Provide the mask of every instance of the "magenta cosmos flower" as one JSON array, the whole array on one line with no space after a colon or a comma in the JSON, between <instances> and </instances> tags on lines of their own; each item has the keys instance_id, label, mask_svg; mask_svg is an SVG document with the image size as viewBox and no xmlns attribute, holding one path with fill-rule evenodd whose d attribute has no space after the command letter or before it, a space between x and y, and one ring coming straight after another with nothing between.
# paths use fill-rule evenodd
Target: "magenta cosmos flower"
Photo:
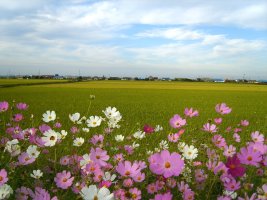
<instances>
[{"instance_id":1,"label":"magenta cosmos flower","mask_svg":"<svg viewBox=\"0 0 267 200\"><path fill-rule=\"evenodd\" d=\"M152 155L149 157L150 169L152 172L158 175L162 175L166 178L168 178L172 176L179 176L182 171L184 167L184 162L179 154L175 152L171 153L167 150L164 150L159 153L156 153Z\"/></svg>"},{"instance_id":2,"label":"magenta cosmos flower","mask_svg":"<svg viewBox=\"0 0 267 200\"><path fill-rule=\"evenodd\" d=\"M154 132L154 127L151 126L146 124L147 125L144 125L143 129L145 133L148 133L149 134Z\"/></svg>"},{"instance_id":3,"label":"magenta cosmos flower","mask_svg":"<svg viewBox=\"0 0 267 200\"><path fill-rule=\"evenodd\" d=\"M71 186L74 179L74 177L71 177L71 173L70 172L66 172L65 169L63 172L59 173L57 173L55 178L54 179L55 183L56 182L57 187L61 188L62 189L66 189L70 187Z\"/></svg>"},{"instance_id":4,"label":"magenta cosmos flower","mask_svg":"<svg viewBox=\"0 0 267 200\"><path fill-rule=\"evenodd\" d=\"M237 154L237 156L242 164L257 166L259 165L259 164L262 160L262 156L261 152L257 151L254 150L253 146L249 145L251 146L241 148L240 153Z\"/></svg>"},{"instance_id":5,"label":"magenta cosmos flower","mask_svg":"<svg viewBox=\"0 0 267 200\"><path fill-rule=\"evenodd\" d=\"M0 102L0 113L3 112L7 111L9 106L8 102L4 101L2 102Z\"/></svg>"},{"instance_id":6,"label":"magenta cosmos flower","mask_svg":"<svg viewBox=\"0 0 267 200\"><path fill-rule=\"evenodd\" d=\"M217 113L222 114L222 115L231 113L232 109L225 104L226 103L220 103L222 104L217 104L215 107L215 109Z\"/></svg>"},{"instance_id":7,"label":"magenta cosmos flower","mask_svg":"<svg viewBox=\"0 0 267 200\"><path fill-rule=\"evenodd\" d=\"M200 113L196 110L193 110L193 108L185 108L184 113L185 115L191 118L195 116L198 116L199 114Z\"/></svg>"},{"instance_id":8,"label":"magenta cosmos flower","mask_svg":"<svg viewBox=\"0 0 267 200\"><path fill-rule=\"evenodd\" d=\"M141 169L140 168L136 161L132 165L130 161L126 161L124 162L119 162L116 168L117 172L122 176L127 177L131 177L133 178L139 174Z\"/></svg>"},{"instance_id":9,"label":"magenta cosmos flower","mask_svg":"<svg viewBox=\"0 0 267 200\"><path fill-rule=\"evenodd\" d=\"M18 110L24 110L28 109L28 105L25 103L18 103L16 106Z\"/></svg>"},{"instance_id":10,"label":"magenta cosmos flower","mask_svg":"<svg viewBox=\"0 0 267 200\"><path fill-rule=\"evenodd\" d=\"M107 165L107 162L105 161L109 160L109 155L107 155L107 151L103 150L100 148L95 148L97 149L91 148L90 155L90 159L96 163L103 167Z\"/></svg>"},{"instance_id":11,"label":"magenta cosmos flower","mask_svg":"<svg viewBox=\"0 0 267 200\"><path fill-rule=\"evenodd\" d=\"M171 118L169 122L171 127L176 128L180 128L186 124L186 119L183 119L177 114L175 115Z\"/></svg>"},{"instance_id":12,"label":"magenta cosmos flower","mask_svg":"<svg viewBox=\"0 0 267 200\"><path fill-rule=\"evenodd\" d=\"M0 174L0 186L4 185L8 180L7 173L5 169L1 169Z\"/></svg>"},{"instance_id":13,"label":"magenta cosmos flower","mask_svg":"<svg viewBox=\"0 0 267 200\"><path fill-rule=\"evenodd\" d=\"M245 173L246 170L245 167L242 166L239 159L235 154L233 157L228 157L226 164L225 164L228 169L228 173L232 175L234 177L242 177Z\"/></svg>"}]
</instances>

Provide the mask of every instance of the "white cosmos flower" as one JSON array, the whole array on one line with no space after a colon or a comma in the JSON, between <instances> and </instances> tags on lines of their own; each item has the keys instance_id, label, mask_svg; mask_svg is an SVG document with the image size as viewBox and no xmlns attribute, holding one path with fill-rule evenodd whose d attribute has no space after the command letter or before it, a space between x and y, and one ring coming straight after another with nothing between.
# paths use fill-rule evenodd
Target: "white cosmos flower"
<instances>
[{"instance_id":1,"label":"white cosmos flower","mask_svg":"<svg viewBox=\"0 0 267 200\"><path fill-rule=\"evenodd\" d=\"M107 181L111 181L111 182L115 180L116 176L116 174L111 175L110 172L105 172L104 177L103 175L103 180Z\"/></svg>"},{"instance_id":2,"label":"white cosmos flower","mask_svg":"<svg viewBox=\"0 0 267 200\"><path fill-rule=\"evenodd\" d=\"M77 138L73 141L73 146L77 146L78 147L82 146L85 140L83 139L85 138L79 137Z\"/></svg>"},{"instance_id":3,"label":"white cosmos flower","mask_svg":"<svg viewBox=\"0 0 267 200\"><path fill-rule=\"evenodd\" d=\"M198 155L198 149L196 148L192 145L188 146L189 145L185 145L183 149L183 157L189 160L191 160L195 159Z\"/></svg>"},{"instance_id":4,"label":"white cosmos flower","mask_svg":"<svg viewBox=\"0 0 267 200\"><path fill-rule=\"evenodd\" d=\"M186 145L184 142L179 142L178 145L178 150L182 152L183 152L184 148Z\"/></svg>"},{"instance_id":5,"label":"white cosmos flower","mask_svg":"<svg viewBox=\"0 0 267 200\"><path fill-rule=\"evenodd\" d=\"M4 151L8 151L13 157L19 155L21 153L21 149L19 145L19 141L16 139L9 141L6 143Z\"/></svg>"},{"instance_id":6,"label":"white cosmos flower","mask_svg":"<svg viewBox=\"0 0 267 200\"><path fill-rule=\"evenodd\" d=\"M0 199L8 199L9 198L12 193L13 195L13 189L7 184L3 184L5 185L0 186Z\"/></svg>"},{"instance_id":7,"label":"white cosmos flower","mask_svg":"<svg viewBox=\"0 0 267 200\"><path fill-rule=\"evenodd\" d=\"M233 191L224 190L223 193L225 195L231 197L231 199L236 199L237 195L237 193Z\"/></svg>"},{"instance_id":8,"label":"white cosmos flower","mask_svg":"<svg viewBox=\"0 0 267 200\"><path fill-rule=\"evenodd\" d=\"M89 187L85 187L81 190L80 194L84 200L114 200L114 194L112 193L110 193L109 189L108 189L105 187L103 187L100 189L97 188L96 185L90 185Z\"/></svg>"},{"instance_id":9,"label":"white cosmos flower","mask_svg":"<svg viewBox=\"0 0 267 200\"><path fill-rule=\"evenodd\" d=\"M101 117L97 116L90 116L89 119L86 120L88 128L89 127L96 127L101 125L102 119Z\"/></svg>"},{"instance_id":10,"label":"white cosmos flower","mask_svg":"<svg viewBox=\"0 0 267 200\"><path fill-rule=\"evenodd\" d=\"M35 145L30 145L27 149L27 151L26 151L30 158L36 158L34 159L38 158L38 157L40 153L41 152L37 150L37 146Z\"/></svg>"},{"instance_id":11,"label":"white cosmos flower","mask_svg":"<svg viewBox=\"0 0 267 200\"><path fill-rule=\"evenodd\" d=\"M45 111L47 112L43 114L43 121L47 123L51 121L54 121L56 119L56 115L55 111Z\"/></svg>"},{"instance_id":12,"label":"white cosmos flower","mask_svg":"<svg viewBox=\"0 0 267 200\"><path fill-rule=\"evenodd\" d=\"M64 130L61 130L61 139L65 139L66 135L67 137L68 132Z\"/></svg>"},{"instance_id":13,"label":"white cosmos flower","mask_svg":"<svg viewBox=\"0 0 267 200\"><path fill-rule=\"evenodd\" d=\"M134 149L140 146L140 144L134 142L131 146L132 146L133 150Z\"/></svg>"},{"instance_id":14,"label":"white cosmos flower","mask_svg":"<svg viewBox=\"0 0 267 200\"><path fill-rule=\"evenodd\" d=\"M80 166L83 170L86 166L86 165L90 163L91 162L90 155L89 154L85 154L81 157L83 158L80 160Z\"/></svg>"},{"instance_id":15,"label":"white cosmos flower","mask_svg":"<svg viewBox=\"0 0 267 200\"><path fill-rule=\"evenodd\" d=\"M147 151L147 155L152 155L153 153L153 151L149 150Z\"/></svg>"},{"instance_id":16,"label":"white cosmos flower","mask_svg":"<svg viewBox=\"0 0 267 200\"><path fill-rule=\"evenodd\" d=\"M54 131L50 129L50 130L47 131L43 133L44 137L42 137L43 142L44 140L44 144L45 146L49 146L51 147L55 145L57 141L58 137L58 134Z\"/></svg>"},{"instance_id":17,"label":"white cosmos flower","mask_svg":"<svg viewBox=\"0 0 267 200\"><path fill-rule=\"evenodd\" d=\"M77 123L79 121L80 117L80 113L73 113L75 114L70 115L72 114L69 114L69 118L73 123Z\"/></svg>"},{"instance_id":18,"label":"white cosmos flower","mask_svg":"<svg viewBox=\"0 0 267 200\"><path fill-rule=\"evenodd\" d=\"M153 130L156 132L162 131L163 129L163 127L159 125L156 125L155 129Z\"/></svg>"},{"instance_id":19,"label":"white cosmos flower","mask_svg":"<svg viewBox=\"0 0 267 200\"><path fill-rule=\"evenodd\" d=\"M134 138L139 139L143 139L145 136L145 132L139 131L138 131L134 133L133 136Z\"/></svg>"},{"instance_id":20,"label":"white cosmos flower","mask_svg":"<svg viewBox=\"0 0 267 200\"><path fill-rule=\"evenodd\" d=\"M122 135L117 135L116 134L115 139L117 142L122 142L124 140L124 136Z\"/></svg>"},{"instance_id":21,"label":"white cosmos flower","mask_svg":"<svg viewBox=\"0 0 267 200\"><path fill-rule=\"evenodd\" d=\"M166 140L162 140L159 144L160 149L167 150L169 147L168 142Z\"/></svg>"},{"instance_id":22,"label":"white cosmos flower","mask_svg":"<svg viewBox=\"0 0 267 200\"><path fill-rule=\"evenodd\" d=\"M82 131L87 133L91 130L89 128L82 128Z\"/></svg>"},{"instance_id":23,"label":"white cosmos flower","mask_svg":"<svg viewBox=\"0 0 267 200\"><path fill-rule=\"evenodd\" d=\"M39 170L33 170L32 174L30 174L31 177L35 179L38 179L42 177L43 176L43 172L42 171L38 169Z\"/></svg>"},{"instance_id":24,"label":"white cosmos flower","mask_svg":"<svg viewBox=\"0 0 267 200\"><path fill-rule=\"evenodd\" d=\"M120 112L116 110L118 109L114 107L107 107L105 111L102 111L108 119L115 118L120 118L121 116Z\"/></svg>"}]
</instances>

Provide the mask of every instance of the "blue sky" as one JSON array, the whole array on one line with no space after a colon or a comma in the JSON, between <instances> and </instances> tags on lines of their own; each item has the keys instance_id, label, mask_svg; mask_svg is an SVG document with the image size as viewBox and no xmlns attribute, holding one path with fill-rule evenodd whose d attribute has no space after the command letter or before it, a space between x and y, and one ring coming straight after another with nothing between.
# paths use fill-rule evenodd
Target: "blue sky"
<instances>
[{"instance_id":1,"label":"blue sky","mask_svg":"<svg viewBox=\"0 0 267 200\"><path fill-rule=\"evenodd\" d=\"M254 1L248 0L223 1L219 0L208 0L204 1L196 0L109 0L105 1L89 0L23 0L10 0L8 1L0 1L0 74L39 74L47 74L78 75L79 71L84 75L129 76L136 76L145 77L151 75L162 77L193 77L240 78L244 76L250 79L267 79L267 0Z\"/></svg>"}]
</instances>

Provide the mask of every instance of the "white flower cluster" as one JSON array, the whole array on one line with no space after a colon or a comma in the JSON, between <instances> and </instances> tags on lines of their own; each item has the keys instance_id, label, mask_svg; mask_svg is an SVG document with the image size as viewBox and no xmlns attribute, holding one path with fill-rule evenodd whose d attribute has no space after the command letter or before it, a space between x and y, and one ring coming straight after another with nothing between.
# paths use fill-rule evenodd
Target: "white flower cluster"
<instances>
[{"instance_id":1,"label":"white flower cluster","mask_svg":"<svg viewBox=\"0 0 267 200\"><path fill-rule=\"evenodd\" d=\"M108 127L111 128L118 128L121 126L119 125L118 124L122 118L122 117L121 113L116 109L118 108L112 107L107 107L103 112L108 120Z\"/></svg>"}]
</instances>

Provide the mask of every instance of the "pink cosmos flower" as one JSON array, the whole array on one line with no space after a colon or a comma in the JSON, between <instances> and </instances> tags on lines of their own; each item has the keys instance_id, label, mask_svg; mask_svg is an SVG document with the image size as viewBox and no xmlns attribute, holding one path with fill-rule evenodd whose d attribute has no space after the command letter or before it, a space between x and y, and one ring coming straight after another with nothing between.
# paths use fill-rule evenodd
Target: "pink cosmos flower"
<instances>
[{"instance_id":1,"label":"pink cosmos flower","mask_svg":"<svg viewBox=\"0 0 267 200\"><path fill-rule=\"evenodd\" d=\"M224 138L220 135L214 135L212 139L212 142L219 148L224 149L222 148L226 147L226 142Z\"/></svg>"},{"instance_id":2,"label":"pink cosmos flower","mask_svg":"<svg viewBox=\"0 0 267 200\"><path fill-rule=\"evenodd\" d=\"M240 153L237 154L237 156L242 164L250 165L257 166L255 167L259 166L259 164L262 160L262 156L260 152L258 151L254 151L254 148L251 146L247 146L249 147L245 147L241 148Z\"/></svg>"},{"instance_id":3,"label":"pink cosmos flower","mask_svg":"<svg viewBox=\"0 0 267 200\"><path fill-rule=\"evenodd\" d=\"M101 166L106 166L107 164L107 162L105 161L109 160L109 155L107 155L107 151L103 150L100 148L95 148L97 149L91 148L90 155L90 159L95 162Z\"/></svg>"},{"instance_id":4,"label":"pink cosmos flower","mask_svg":"<svg viewBox=\"0 0 267 200\"><path fill-rule=\"evenodd\" d=\"M143 173L138 173L137 175L133 177L133 180L136 182L143 182L145 178L145 174Z\"/></svg>"},{"instance_id":5,"label":"pink cosmos flower","mask_svg":"<svg viewBox=\"0 0 267 200\"><path fill-rule=\"evenodd\" d=\"M69 165L70 158L68 157L70 156L63 156L62 158L61 156L60 163L60 164L66 166L64 165Z\"/></svg>"},{"instance_id":6,"label":"pink cosmos flower","mask_svg":"<svg viewBox=\"0 0 267 200\"><path fill-rule=\"evenodd\" d=\"M124 157L122 153L121 153L114 155L114 159L118 162L120 162L124 160Z\"/></svg>"},{"instance_id":7,"label":"pink cosmos flower","mask_svg":"<svg viewBox=\"0 0 267 200\"><path fill-rule=\"evenodd\" d=\"M195 193L190 189L186 190L185 191L183 194L183 199L186 200L193 200L194 198Z\"/></svg>"},{"instance_id":8,"label":"pink cosmos flower","mask_svg":"<svg viewBox=\"0 0 267 200\"><path fill-rule=\"evenodd\" d=\"M251 135L252 140L256 143L259 142L259 143L263 143L264 141L264 136L262 133L261 135L259 131L254 131L256 132L252 132Z\"/></svg>"},{"instance_id":9,"label":"pink cosmos flower","mask_svg":"<svg viewBox=\"0 0 267 200\"><path fill-rule=\"evenodd\" d=\"M27 165L33 163L35 160L35 158L31 157L29 157L28 153L24 152L22 153L18 156L18 160L20 165Z\"/></svg>"},{"instance_id":10,"label":"pink cosmos flower","mask_svg":"<svg viewBox=\"0 0 267 200\"><path fill-rule=\"evenodd\" d=\"M101 135L94 135L91 139L91 143L95 145L97 144L101 144L103 142L104 138L104 136L100 134Z\"/></svg>"},{"instance_id":11,"label":"pink cosmos flower","mask_svg":"<svg viewBox=\"0 0 267 200\"><path fill-rule=\"evenodd\" d=\"M199 114L199 113L196 109L194 112L193 108L185 108L184 113L185 115L191 118L195 116L198 116Z\"/></svg>"},{"instance_id":12,"label":"pink cosmos flower","mask_svg":"<svg viewBox=\"0 0 267 200\"><path fill-rule=\"evenodd\" d=\"M149 194L153 194L157 192L157 188L155 184L156 183L152 183L147 186L147 191Z\"/></svg>"},{"instance_id":13,"label":"pink cosmos flower","mask_svg":"<svg viewBox=\"0 0 267 200\"><path fill-rule=\"evenodd\" d=\"M217 113L222 114L222 115L231 113L232 109L225 104L226 103L220 103L222 104L217 104L215 107L215 109Z\"/></svg>"},{"instance_id":14,"label":"pink cosmos flower","mask_svg":"<svg viewBox=\"0 0 267 200\"><path fill-rule=\"evenodd\" d=\"M245 120L241 120L240 124L242 125L240 126L248 126L249 125L249 121Z\"/></svg>"},{"instance_id":15,"label":"pink cosmos flower","mask_svg":"<svg viewBox=\"0 0 267 200\"><path fill-rule=\"evenodd\" d=\"M203 130L207 132L213 133L217 132L217 129L216 125L208 123L207 123L203 125Z\"/></svg>"},{"instance_id":16,"label":"pink cosmos flower","mask_svg":"<svg viewBox=\"0 0 267 200\"><path fill-rule=\"evenodd\" d=\"M133 154L134 150L132 146L130 145L126 145L124 146L125 152L126 150L129 155Z\"/></svg>"},{"instance_id":17,"label":"pink cosmos flower","mask_svg":"<svg viewBox=\"0 0 267 200\"><path fill-rule=\"evenodd\" d=\"M168 140L171 142L175 142L173 143L177 142L180 136L178 133L172 133L168 135Z\"/></svg>"},{"instance_id":18,"label":"pink cosmos flower","mask_svg":"<svg viewBox=\"0 0 267 200\"><path fill-rule=\"evenodd\" d=\"M57 197L56 196L52 198L51 198L49 193L44 189L39 187L36 187L35 190L35 192L32 192L30 195L33 200L57 200Z\"/></svg>"},{"instance_id":19,"label":"pink cosmos flower","mask_svg":"<svg viewBox=\"0 0 267 200\"><path fill-rule=\"evenodd\" d=\"M98 164L94 162L91 162L87 164L85 170L86 168L86 172L89 174L92 174L96 172L96 171L100 171L101 170L99 165Z\"/></svg>"},{"instance_id":20,"label":"pink cosmos flower","mask_svg":"<svg viewBox=\"0 0 267 200\"><path fill-rule=\"evenodd\" d=\"M43 133L52 129L51 128L50 126L46 124L43 124L39 126L39 130Z\"/></svg>"},{"instance_id":21,"label":"pink cosmos flower","mask_svg":"<svg viewBox=\"0 0 267 200\"><path fill-rule=\"evenodd\" d=\"M196 169L195 172L195 178L197 182L204 182L207 178L207 173L206 175L203 169Z\"/></svg>"},{"instance_id":22,"label":"pink cosmos flower","mask_svg":"<svg viewBox=\"0 0 267 200\"><path fill-rule=\"evenodd\" d=\"M74 126L72 128L71 126L70 132L74 134L78 133L80 131L78 127Z\"/></svg>"},{"instance_id":23,"label":"pink cosmos flower","mask_svg":"<svg viewBox=\"0 0 267 200\"><path fill-rule=\"evenodd\" d=\"M1 169L0 172L0 186L4 185L8 180L7 173L5 169Z\"/></svg>"},{"instance_id":24,"label":"pink cosmos flower","mask_svg":"<svg viewBox=\"0 0 267 200\"><path fill-rule=\"evenodd\" d=\"M231 158L232 157L228 157L227 161L225 165L226 165L227 168L228 166L228 173L230 174L234 177L242 177L245 173L246 169L241 165L239 158L235 155Z\"/></svg>"},{"instance_id":25,"label":"pink cosmos flower","mask_svg":"<svg viewBox=\"0 0 267 200\"><path fill-rule=\"evenodd\" d=\"M73 183L72 190L75 194L79 194L83 187L84 187L87 185L83 182L78 182L74 184Z\"/></svg>"},{"instance_id":26,"label":"pink cosmos flower","mask_svg":"<svg viewBox=\"0 0 267 200\"><path fill-rule=\"evenodd\" d=\"M187 190L190 189L188 184L187 184L183 181L182 181L176 185L178 185L178 190L183 193Z\"/></svg>"},{"instance_id":27,"label":"pink cosmos flower","mask_svg":"<svg viewBox=\"0 0 267 200\"><path fill-rule=\"evenodd\" d=\"M23 186L21 187L16 189L16 194L15 198L18 200L27 200L29 197L31 193L33 196L33 191L29 188Z\"/></svg>"},{"instance_id":28,"label":"pink cosmos flower","mask_svg":"<svg viewBox=\"0 0 267 200\"><path fill-rule=\"evenodd\" d=\"M175 152L171 153L167 150L164 150L159 153L154 154L149 157L150 169L153 173L160 175L162 175L166 178L168 178L172 176L179 176L182 171L184 167L184 162L179 154Z\"/></svg>"},{"instance_id":29,"label":"pink cosmos flower","mask_svg":"<svg viewBox=\"0 0 267 200\"><path fill-rule=\"evenodd\" d=\"M132 179L130 178L128 178L123 181L123 185L124 187L128 187L128 188L132 187L133 183L134 183Z\"/></svg>"},{"instance_id":30,"label":"pink cosmos flower","mask_svg":"<svg viewBox=\"0 0 267 200\"><path fill-rule=\"evenodd\" d=\"M9 106L8 102L4 101L2 102L0 102L0 113L3 112L7 111Z\"/></svg>"},{"instance_id":31,"label":"pink cosmos flower","mask_svg":"<svg viewBox=\"0 0 267 200\"><path fill-rule=\"evenodd\" d=\"M169 192L162 194L157 194L154 199L155 200L172 200L173 195Z\"/></svg>"},{"instance_id":32,"label":"pink cosmos flower","mask_svg":"<svg viewBox=\"0 0 267 200\"><path fill-rule=\"evenodd\" d=\"M155 132L154 131L154 127L151 126L146 124L145 126L144 124L143 131L148 134Z\"/></svg>"},{"instance_id":33,"label":"pink cosmos flower","mask_svg":"<svg viewBox=\"0 0 267 200\"><path fill-rule=\"evenodd\" d=\"M234 133L233 136L233 137L235 140L235 141L239 143L241 141L240 136L238 133Z\"/></svg>"},{"instance_id":34,"label":"pink cosmos flower","mask_svg":"<svg viewBox=\"0 0 267 200\"><path fill-rule=\"evenodd\" d=\"M22 120L23 119L23 115L19 113L18 114L14 114L13 117L13 121L18 122Z\"/></svg>"},{"instance_id":35,"label":"pink cosmos flower","mask_svg":"<svg viewBox=\"0 0 267 200\"><path fill-rule=\"evenodd\" d=\"M132 198L130 199L135 200L140 200L141 198L141 191L135 187L136 188L131 188L129 191L131 195Z\"/></svg>"},{"instance_id":36,"label":"pink cosmos flower","mask_svg":"<svg viewBox=\"0 0 267 200\"><path fill-rule=\"evenodd\" d=\"M74 179L74 177L71 177L71 173L70 172L66 172L65 169L63 172L59 173L57 173L55 178L54 179L55 183L56 182L57 187L61 188L62 189L66 189L70 187L71 186Z\"/></svg>"},{"instance_id":37,"label":"pink cosmos flower","mask_svg":"<svg viewBox=\"0 0 267 200\"><path fill-rule=\"evenodd\" d=\"M20 110L27 110L29 106L25 103L19 103L17 104L16 105L17 109Z\"/></svg>"},{"instance_id":38,"label":"pink cosmos flower","mask_svg":"<svg viewBox=\"0 0 267 200\"><path fill-rule=\"evenodd\" d=\"M124 189L119 189L114 191L114 195L116 199L125 200L126 200L126 193Z\"/></svg>"},{"instance_id":39,"label":"pink cosmos flower","mask_svg":"<svg viewBox=\"0 0 267 200\"><path fill-rule=\"evenodd\" d=\"M55 128L61 128L62 126L60 122L56 122L54 125Z\"/></svg>"},{"instance_id":40,"label":"pink cosmos flower","mask_svg":"<svg viewBox=\"0 0 267 200\"><path fill-rule=\"evenodd\" d=\"M116 171L122 176L127 177L131 177L133 178L140 173L140 169L138 164L136 163L131 164L131 162L129 161L125 161L123 162L119 162L116 168Z\"/></svg>"},{"instance_id":41,"label":"pink cosmos flower","mask_svg":"<svg viewBox=\"0 0 267 200\"><path fill-rule=\"evenodd\" d=\"M232 198L228 196L220 196L216 199L219 200L232 200Z\"/></svg>"},{"instance_id":42,"label":"pink cosmos flower","mask_svg":"<svg viewBox=\"0 0 267 200\"><path fill-rule=\"evenodd\" d=\"M239 189L240 189L241 185L240 187L240 182L238 182L233 178L231 178L229 182L224 183L224 186L226 190L231 191L235 191Z\"/></svg>"},{"instance_id":43,"label":"pink cosmos flower","mask_svg":"<svg viewBox=\"0 0 267 200\"><path fill-rule=\"evenodd\" d=\"M222 118L215 118L214 121L216 124L221 124L222 122Z\"/></svg>"},{"instance_id":44,"label":"pink cosmos flower","mask_svg":"<svg viewBox=\"0 0 267 200\"><path fill-rule=\"evenodd\" d=\"M182 126L186 125L186 119L183 119L177 114L175 115L171 118L169 122L171 127L176 128L177 128L177 129L182 127Z\"/></svg>"}]
</instances>

